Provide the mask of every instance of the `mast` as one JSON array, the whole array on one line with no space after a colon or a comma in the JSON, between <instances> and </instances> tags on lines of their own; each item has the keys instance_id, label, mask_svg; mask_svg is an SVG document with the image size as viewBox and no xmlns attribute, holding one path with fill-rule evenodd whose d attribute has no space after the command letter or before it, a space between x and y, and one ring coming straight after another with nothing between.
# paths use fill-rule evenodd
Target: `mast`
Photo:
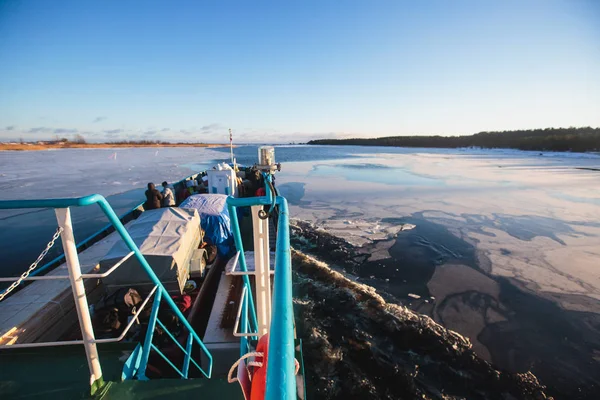
<instances>
[{"instance_id":1,"label":"mast","mask_svg":"<svg viewBox=\"0 0 600 400\"><path fill-rule=\"evenodd\" d=\"M232 131L233 130L229 129L230 147L230 153L232 166L234 163L233 151L232 142Z\"/></svg>"}]
</instances>

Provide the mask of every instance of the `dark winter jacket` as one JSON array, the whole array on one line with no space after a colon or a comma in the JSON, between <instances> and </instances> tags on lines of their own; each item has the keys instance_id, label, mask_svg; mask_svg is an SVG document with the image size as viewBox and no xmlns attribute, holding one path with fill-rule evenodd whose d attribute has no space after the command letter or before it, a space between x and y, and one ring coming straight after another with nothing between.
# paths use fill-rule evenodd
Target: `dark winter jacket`
<instances>
[{"instance_id":1,"label":"dark winter jacket","mask_svg":"<svg viewBox=\"0 0 600 400\"><path fill-rule=\"evenodd\" d=\"M145 193L147 201L144 204L144 209L147 210L161 208L161 200L163 199L163 195L156 189L148 189Z\"/></svg>"}]
</instances>

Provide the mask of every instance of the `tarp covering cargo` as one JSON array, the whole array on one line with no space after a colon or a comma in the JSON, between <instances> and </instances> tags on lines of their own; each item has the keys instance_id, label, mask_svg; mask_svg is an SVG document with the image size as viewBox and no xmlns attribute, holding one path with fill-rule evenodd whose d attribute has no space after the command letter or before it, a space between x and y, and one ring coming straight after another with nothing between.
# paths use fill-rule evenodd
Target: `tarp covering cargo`
<instances>
[{"instance_id":1,"label":"tarp covering cargo","mask_svg":"<svg viewBox=\"0 0 600 400\"><path fill-rule=\"evenodd\" d=\"M170 207L145 211L129 226L127 230L157 276L169 291L182 291L189 274L189 266L194 250L198 248L200 241L200 219L198 213L193 209L186 209ZM152 287L153 285L136 258L133 256L111 274L102 280L110 291L120 287ZM109 269L130 252L124 242L120 239L100 262L100 267L102 272Z\"/></svg>"},{"instance_id":2,"label":"tarp covering cargo","mask_svg":"<svg viewBox=\"0 0 600 400\"><path fill-rule=\"evenodd\" d=\"M227 256L231 254L233 249L233 239L229 213L226 204L226 200L228 196L220 194L200 194L193 195L184 200L180 205L181 208L189 208L197 210L200 216L201 226L205 233L205 240L210 244L216 245L218 250L218 254L222 256Z\"/></svg>"}]
</instances>

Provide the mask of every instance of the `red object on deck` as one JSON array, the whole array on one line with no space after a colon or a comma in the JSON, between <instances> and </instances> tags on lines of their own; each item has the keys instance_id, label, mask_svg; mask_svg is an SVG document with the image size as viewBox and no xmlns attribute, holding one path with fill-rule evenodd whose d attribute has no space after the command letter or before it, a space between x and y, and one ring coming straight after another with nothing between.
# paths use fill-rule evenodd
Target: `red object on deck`
<instances>
[{"instance_id":1,"label":"red object on deck","mask_svg":"<svg viewBox=\"0 0 600 400\"><path fill-rule=\"evenodd\" d=\"M251 400L264 400L266 391L266 376L268 357L268 351L269 337L268 333L260 337L256 348L256 352L260 352L264 354L263 358L256 356L255 361L262 362L262 366L258 367L255 371L252 378L251 393Z\"/></svg>"}]
</instances>

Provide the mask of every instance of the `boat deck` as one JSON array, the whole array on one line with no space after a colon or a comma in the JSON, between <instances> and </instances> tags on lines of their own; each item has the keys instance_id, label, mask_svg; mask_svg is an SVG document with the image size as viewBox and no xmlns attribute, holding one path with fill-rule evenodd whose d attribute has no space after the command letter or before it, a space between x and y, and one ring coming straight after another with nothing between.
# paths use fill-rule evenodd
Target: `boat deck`
<instances>
[{"instance_id":1,"label":"boat deck","mask_svg":"<svg viewBox=\"0 0 600 400\"><path fill-rule=\"evenodd\" d=\"M206 316L206 322L193 325L212 354L213 358L213 378L171 379L154 365L154 372L159 371L157 378L149 381L121 381L123 364L131 354L136 343L113 343L97 345L105 386L92 398L97 399L220 398L243 399L238 383L228 384L225 375L240 353L240 340L233 335L233 327L243 285L242 278L234 267L235 261L231 260L226 269L224 259L219 268L209 272L213 279L215 293L209 296L205 287L201 288L204 298L209 297L211 301L200 302L200 293L192 309L205 308L196 312ZM91 399L89 381L90 373L83 346L76 345L56 347L13 349L0 350L0 398L15 398L48 399L52 398ZM56 280L42 280L28 286L4 301L0 313L0 344L29 343L65 339L65 334L75 327L78 333L77 318L68 279ZM79 254L82 274L98 272L98 265L120 238L117 233L113 233ZM89 304L93 304L105 290L99 279L87 279L85 283ZM63 264L45 276L68 276L67 265ZM246 251L248 272L254 271L254 252ZM275 233L268 238L272 250L275 245ZM274 267L274 253L270 253L272 275ZM271 220L269 230L275 230ZM69 327L64 321L74 321ZM248 240L248 248L252 248L252 242ZM249 289L253 291L254 284L250 284ZM206 364L206 360L201 359L201 364ZM301 360L301 354L295 357Z\"/></svg>"},{"instance_id":2,"label":"boat deck","mask_svg":"<svg viewBox=\"0 0 600 400\"><path fill-rule=\"evenodd\" d=\"M57 399L79 399L88 398L90 389L89 380L89 371L83 346L63 346L12 350L10 349L0 351L0 398ZM112 381L120 380L123 364L122 358L131 353L135 347L135 343L112 343L98 346L104 379Z\"/></svg>"},{"instance_id":3,"label":"boat deck","mask_svg":"<svg viewBox=\"0 0 600 400\"><path fill-rule=\"evenodd\" d=\"M90 399L89 386L89 372L83 346L68 346L55 348L20 349L19 351L0 351L0 397L5 398L50 399ZM205 379L165 379L145 381L121 381L122 360L132 351L135 344L121 343L99 345L104 378L107 383L106 387L93 399L156 399L175 398L179 400L190 399L244 399L237 383L228 384L225 378Z\"/></svg>"},{"instance_id":4,"label":"boat deck","mask_svg":"<svg viewBox=\"0 0 600 400\"><path fill-rule=\"evenodd\" d=\"M69 280L64 278L55 280L43 280L34 282L3 301L0 310L0 344L28 343L46 341L54 341L68 331L74 326L65 326L65 321L74 321L74 325L78 330L76 313ZM82 273L93 273L99 262L120 238L117 232L113 232L78 255ZM89 304L93 304L103 293L99 279L86 279L85 284ZM66 264L64 263L45 276L68 276Z\"/></svg>"},{"instance_id":5,"label":"boat deck","mask_svg":"<svg viewBox=\"0 0 600 400\"><path fill-rule=\"evenodd\" d=\"M239 275L239 267L237 263L238 256L234 256L227 262L224 272L222 272L210 315L203 338L204 343L213 355L213 374L226 374L231 366L239 357L240 345L240 338L233 335L235 320L239 306L243 287L242 279ZM245 251L248 272L255 272L254 251ZM271 275L273 275L274 267L275 253L271 253ZM255 293L254 281L250 285ZM271 276L271 286L274 278Z\"/></svg>"},{"instance_id":6,"label":"boat deck","mask_svg":"<svg viewBox=\"0 0 600 400\"><path fill-rule=\"evenodd\" d=\"M228 383L226 379L192 379L188 380L176 379L162 379L164 380L138 381L128 381L117 383L111 382L110 386L108 386L106 394L99 398L110 400L116 400L125 399L130 400L163 399L191 400L212 399L243 400L244 397L238 383Z\"/></svg>"}]
</instances>

